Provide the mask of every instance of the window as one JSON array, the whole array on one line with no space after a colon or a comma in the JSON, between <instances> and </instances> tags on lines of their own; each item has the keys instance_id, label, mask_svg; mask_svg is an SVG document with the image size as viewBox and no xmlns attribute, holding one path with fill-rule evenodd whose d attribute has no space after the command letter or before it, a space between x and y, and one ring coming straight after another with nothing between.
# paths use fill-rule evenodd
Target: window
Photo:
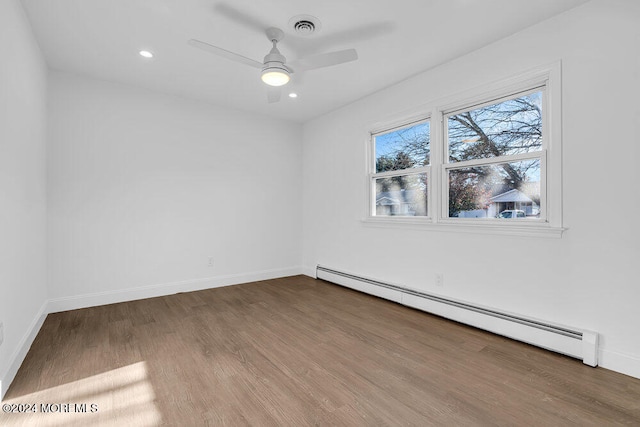
<instances>
[{"instance_id":1,"label":"window","mask_svg":"<svg viewBox=\"0 0 640 427\"><path fill-rule=\"evenodd\" d=\"M544 157L543 124L543 88L537 88L532 91L511 96L483 105L444 114L444 121L447 152L447 161L444 165L447 202L444 218L485 218L538 220L544 212L542 202L541 169Z\"/></svg>"},{"instance_id":2,"label":"window","mask_svg":"<svg viewBox=\"0 0 640 427\"><path fill-rule=\"evenodd\" d=\"M500 233L561 235L561 151L559 63L549 68L540 69L439 102L421 107L422 118L399 120L371 126L380 130L370 133L369 192L367 222L380 225L411 224L422 227L437 226L441 229Z\"/></svg>"},{"instance_id":3,"label":"window","mask_svg":"<svg viewBox=\"0 0 640 427\"><path fill-rule=\"evenodd\" d=\"M373 168L375 172L371 175L372 189L374 193L372 212L374 216L411 216L424 217L428 216L428 188L430 169L430 125L428 119L419 122L377 133L372 135L374 154L374 163Z\"/></svg>"}]
</instances>

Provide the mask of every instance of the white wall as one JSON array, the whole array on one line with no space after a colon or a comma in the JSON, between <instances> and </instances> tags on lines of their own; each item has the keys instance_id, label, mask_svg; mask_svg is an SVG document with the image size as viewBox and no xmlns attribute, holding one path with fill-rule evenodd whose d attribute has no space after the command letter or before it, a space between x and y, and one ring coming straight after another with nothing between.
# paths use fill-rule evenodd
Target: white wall
<instances>
[{"instance_id":1,"label":"white wall","mask_svg":"<svg viewBox=\"0 0 640 427\"><path fill-rule=\"evenodd\" d=\"M320 264L491 307L567 325L595 330L601 334L600 365L640 377L640 341L637 330L640 323L638 272L640 224L634 213L640 210L638 193L640 62L640 5L633 0L594 1L470 54L426 72L304 125L304 263L308 270ZM563 125L564 225L570 229L559 239L484 235L397 228L375 228L361 223L367 200L364 135L371 124L433 100L558 61L563 61ZM435 273L444 273L444 287L435 287ZM425 55L431 41L425 41Z\"/></svg>"},{"instance_id":2,"label":"white wall","mask_svg":"<svg viewBox=\"0 0 640 427\"><path fill-rule=\"evenodd\" d=\"M632 213L640 209L637 190L640 76L638 6L631 0L596 0L483 49L426 72L333 113L300 126L147 91L52 71L47 92L46 67L17 0L0 1L0 261L0 322L4 323L4 342L0 348L0 395L5 392L48 309L62 309L297 273L302 262L310 271L319 263L448 296L560 323L597 330L601 335L601 365L640 377L640 345L635 328L640 322L637 283L640 229ZM424 230L368 227L361 222L366 195L365 143L362 137L370 124L432 100L561 59L563 67L564 225L570 227L561 240L451 233ZM434 273L444 273L445 287L434 287ZM214 256L215 267L207 267L207 257Z\"/></svg>"},{"instance_id":3,"label":"white wall","mask_svg":"<svg viewBox=\"0 0 640 427\"><path fill-rule=\"evenodd\" d=\"M301 262L301 126L246 113L236 112L181 98L59 72L51 72L49 86L50 153L48 159L49 228L49 287L53 310L117 301L298 273ZM207 267L208 256L214 256L214 267Z\"/></svg>"},{"instance_id":4,"label":"white wall","mask_svg":"<svg viewBox=\"0 0 640 427\"><path fill-rule=\"evenodd\" d=\"M46 136L46 66L34 38L21 6L17 0L2 0L0 4L0 278L0 320L4 325L4 341L0 348L0 397L5 393L31 342L42 318L46 297L46 244L45 240L46 212L45 176Z\"/></svg>"}]
</instances>

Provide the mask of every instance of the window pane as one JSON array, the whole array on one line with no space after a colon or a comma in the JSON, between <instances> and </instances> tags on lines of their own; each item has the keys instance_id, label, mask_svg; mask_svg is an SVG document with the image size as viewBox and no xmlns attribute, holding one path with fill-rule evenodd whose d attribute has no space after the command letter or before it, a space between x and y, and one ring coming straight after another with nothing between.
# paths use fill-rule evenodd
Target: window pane
<instances>
[{"instance_id":1,"label":"window pane","mask_svg":"<svg viewBox=\"0 0 640 427\"><path fill-rule=\"evenodd\" d=\"M542 93L540 91L513 99L450 116L447 118L448 132L449 160L453 162L518 154L542 150Z\"/></svg>"},{"instance_id":2,"label":"window pane","mask_svg":"<svg viewBox=\"0 0 640 427\"><path fill-rule=\"evenodd\" d=\"M425 166L429 164L430 146L429 148L430 128L429 122L423 122L412 126L377 135L374 136L375 146L376 172L393 171Z\"/></svg>"},{"instance_id":3,"label":"window pane","mask_svg":"<svg viewBox=\"0 0 640 427\"><path fill-rule=\"evenodd\" d=\"M412 175L403 175L399 176L375 179L376 189L376 206L375 215L380 216L427 216L427 174L414 174Z\"/></svg>"},{"instance_id":4,"label":"window pane","mask_svg":"<svg viewBox=\"0 0 640 427\"><path fill-rule=\"evenodd\" d=\"M500 218L504 219L531 218L536 218L540 216L540 159L530 160L449 170L449 217L470 218Z\"/></svg>"}]
</instances>

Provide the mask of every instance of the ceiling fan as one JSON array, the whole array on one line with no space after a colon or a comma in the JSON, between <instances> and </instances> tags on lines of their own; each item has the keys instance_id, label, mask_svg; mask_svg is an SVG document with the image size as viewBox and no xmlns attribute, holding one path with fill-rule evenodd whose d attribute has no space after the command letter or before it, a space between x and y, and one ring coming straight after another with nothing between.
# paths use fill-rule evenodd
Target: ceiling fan
<instances>
[{"instance_id":1,"label":"ceiling fan","mask_svg":"<svg viewBox=\"0 0 640 427\"><path fill-rule=\"evenodd\" d=\"M268 103L279 102L281 94L280 87L290 82L290 75L294 73L332 66L356 60L358 57L355 49L350 49L315 55L288 62L278 49L276 44L284 38L284 32L278 28L271 27L266 30L266 36L273 45L272 49L264 58L263 63L199 40L192 39L187 42L192 46L236 62L244 64L262 70L261 77L263 82L269 85L268 98Z\"/></svg>"}]
</instances>

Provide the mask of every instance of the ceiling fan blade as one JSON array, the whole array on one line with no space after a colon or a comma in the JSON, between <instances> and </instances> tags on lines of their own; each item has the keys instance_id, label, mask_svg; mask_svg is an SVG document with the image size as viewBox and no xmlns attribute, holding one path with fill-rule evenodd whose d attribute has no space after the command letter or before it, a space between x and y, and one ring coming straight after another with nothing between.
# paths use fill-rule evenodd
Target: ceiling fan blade
<instances>
[{"instance_id":1,"label":"ceiling fan blade","mask_svg":"<svg viewBox=\"0 0 640 427\"><path fill-rule=\"evenodd\" d=\"M244 27L249 30L259 33L264 34L264 31L271 26L261 20L255 16L236 8L231 4L234 2L219 2L214 7L215 11L219 14L224 16L230 20Z\"/></svg>"},{"instance_id":2,"label":"ceiling fan blade","mask_svg":"<svg viewBox=\"0 0 640 427\"><path fill-rule=\"evenodd\" d=\"M192 46L217 55L236 62L251 66L255 68L262 69L263 63L254 60L241 55L221 48L195 39L189 39L188 44Z\"/></svg>"},{"instance_id":3,"label":"ceiling fan blade","mask_svg":"<svg viewBox=\"0 0 640 427\"><path fill-rule=\"evenodd\" d=\"M269 86L267 92L267 97L268 103L275 103L280 101L281 95L282 92L281 87L277 87Z\"/></svg>"},{"instance_id":4,"label":"ceiling fan blade","mask_svg":"<svg viewBox=\"0 0 640 427\"><path fill-rule=\"evenodd\" d=\"M322 54L312 56L296 60L286 64L290 69L297 71L304 71L336 65L356 60L359 58L355 49L348 49L345 50Z\"/></svg>"}]
</instances>

